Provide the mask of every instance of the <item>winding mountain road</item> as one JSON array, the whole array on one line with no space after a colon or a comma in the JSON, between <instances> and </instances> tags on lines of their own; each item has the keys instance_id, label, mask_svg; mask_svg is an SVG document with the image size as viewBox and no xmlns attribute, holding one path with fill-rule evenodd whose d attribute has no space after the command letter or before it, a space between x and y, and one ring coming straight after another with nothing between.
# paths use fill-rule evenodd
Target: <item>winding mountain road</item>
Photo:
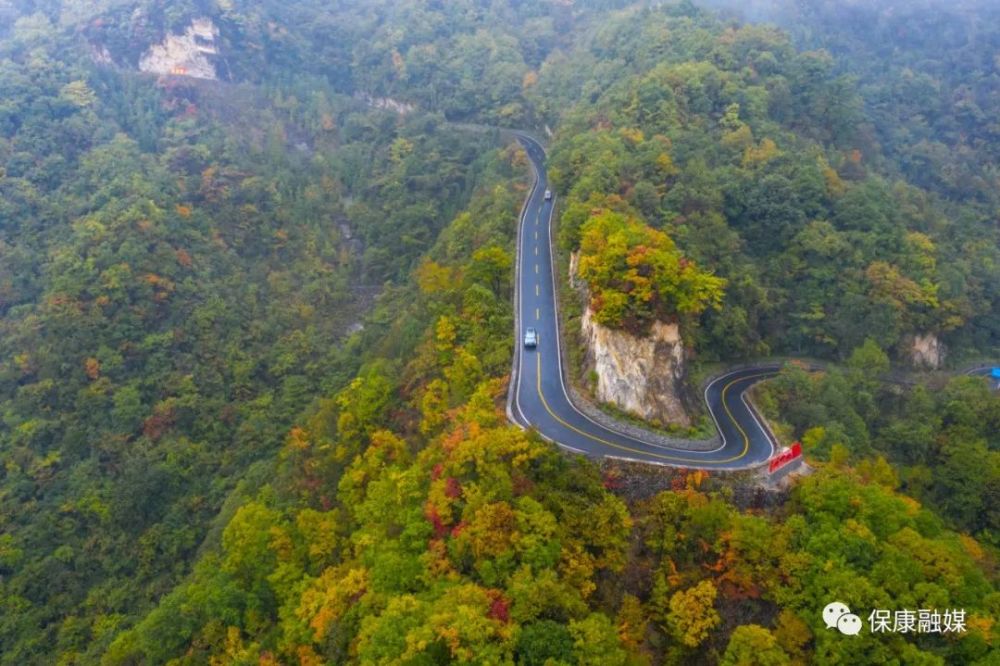
<instances>
[{"instance_id":1,"label":"winding mountain road","mask_svg":"<svg viewBox=\"0 0 1000 666\"><path fill-rule=\"evenodd\" d=\"M610 457L678 467L733 470L755 467L765 463L774 453L776 440L746 399L744 392L754 384L778 373L779 367L771 366L736 370L713 380L705 390L705 400L721 436L721 444L707 451L694 451L638 438L600 424L587 416L575 406L566 389L563 378L553 257L552 222L554 199L546 201L543 193L549 188L544 164L545 156L542 146L530 136L515 134L526 150L535 174L535 182L525 203L519 224L515 298L517 337L509 409L509 416L520 425L537 430L542 436L565 449L595 457ZM524 333L530 326L538 331L538 347L526 348L523 343Z\"/></svg>"}]
</instances>

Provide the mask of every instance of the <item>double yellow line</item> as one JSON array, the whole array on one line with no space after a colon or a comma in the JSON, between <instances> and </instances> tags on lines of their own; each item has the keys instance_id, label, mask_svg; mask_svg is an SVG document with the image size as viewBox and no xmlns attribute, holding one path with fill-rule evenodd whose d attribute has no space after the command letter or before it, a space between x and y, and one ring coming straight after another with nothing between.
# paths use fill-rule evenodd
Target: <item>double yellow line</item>
<instances>
[{"instance_id":1,"label":"double yellow line","mask_svg":"<svg viewBox=\"0 0 1000 666\"><path fill-rule=\"evenodd\" d=\"M725 464L742 459L748 454L750 444L748 435L733 415L726 401L726 395L731 386L741 380L767 376L768 372L732 379L722 390L721 398L723 406L727 414L742 436L744 443L743 448L740 454L729 458L717 460L711 460L659 454L644 450L636 449L603 439L579 429L565 421L552 410L545 399L541 382L541 353L536 351L537 390L542 403L547 412L558 422L567 428L591 440L616 449L649 457L677 462L693 463L701 466Z\"/></svg>"}]
</instances>

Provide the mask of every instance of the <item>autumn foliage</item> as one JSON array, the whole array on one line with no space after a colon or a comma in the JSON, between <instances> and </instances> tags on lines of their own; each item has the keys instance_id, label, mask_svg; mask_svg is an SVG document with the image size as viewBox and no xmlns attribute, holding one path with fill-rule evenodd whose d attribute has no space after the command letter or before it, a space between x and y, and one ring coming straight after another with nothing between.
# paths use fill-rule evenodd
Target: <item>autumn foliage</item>
<instances>
[{"instance_id":1,"label":"autumn foliage","mask_svg":"<svg viewBox=\"0 0 1000 666\"><path fill-rule=\"evenodd\" d=\"M721 304L726 281L702 270L681 254L672 240L663 232L650 228L638 220L621 213L605 209L594 211L581 229L580 255L578 272L589 288L591 307L598 322L608 326L642 330L654 320L670 320L682 316L697 316L710 307L718 308Z\"/></svg>"}]
</instances>

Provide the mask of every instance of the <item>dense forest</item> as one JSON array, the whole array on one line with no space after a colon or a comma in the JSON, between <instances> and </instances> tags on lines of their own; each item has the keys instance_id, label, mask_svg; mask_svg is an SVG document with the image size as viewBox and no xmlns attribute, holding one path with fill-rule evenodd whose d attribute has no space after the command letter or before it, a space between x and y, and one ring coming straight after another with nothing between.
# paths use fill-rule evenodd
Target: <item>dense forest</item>
<instances>
[{"instance_id":1,"label":"dense forest","mask_svg":"<svg viewBox=\"0 0 1000 666\"><path fill-rule=\"evenodd\" d=\"M715 28L723 34L721 43L691 37L710 28L690 18L674 19L660 15L638 22L605 28L588 51L593 60L623 61L627 50L630 76L615 75L600 93L564 116L552 151L552 177L568 195L560 236L565 249L579 248L581 232L595 209L618 209L670 233L687 256L729 281L724 307L691 324L700 349L713 357L758 356L776 352L844 358L869 337L902 360L915 336L940 335L958 355L988 352L998 337L995 316L998 251L994 203L973 197L954 199L941 191L924 189L878 167L887 157L875 151L874 129L865 119L865 101L825 52L796 52L787 36L768 27ZM933 164L930 171L949 171L948 164Z\"/></svg>"},{"instance_id":2,"label":"dense forest","mask_svg":"<svg viewBox=\"0 0 1000 666\"><path fill-rule=\"evenodd\" d=\"M982 379L909 373L915 338L941 340L951 366L996 355L1000 340L998 204L1000 25L990 7L790 0L742 7L783 27L753 24L682 3L484 1L0 0L0 659L0 664L836 664L840 663L991 664L999 657L1000 397ZM575 251L601 323L640 332L654 319L678 319L698 365L732 363L777 354L820 358L826 371L791 365L753 395L784 441L801 440L815 472L770 502L748 501L718 476L677 470L663 492L629 493L616 468L568 455L506 421L503 406L510 367L515 222L531 179L526 155L499 127L526 129L549 138L549 170L560 197L558 245L564 260ZM963 633L842 636L824 625L820 610L835 599L860 609L965 609ZM217 28L216 80L139 72L148 49L206 16Z\"/></svg>"}]
</instances>

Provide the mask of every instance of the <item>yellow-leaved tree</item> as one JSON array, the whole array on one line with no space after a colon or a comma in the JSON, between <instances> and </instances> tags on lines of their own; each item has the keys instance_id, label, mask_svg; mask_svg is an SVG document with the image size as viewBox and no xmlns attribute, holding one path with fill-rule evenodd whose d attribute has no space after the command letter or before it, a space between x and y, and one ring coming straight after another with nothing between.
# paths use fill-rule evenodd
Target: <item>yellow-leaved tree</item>
<instances>
[{"instance_id":1,"label":"yellow-leaved tree","mask_svg":"<svg viewBox=\"0 0 1000 666\"><path fill-rule=\"evenodd\" d=\"M593 212L582 228L578 274L588 284L591 300L590 305L597 322L608 326L640 331L656 320L666 320L686 315L699 315L708 308L720 308L726 284L725 280L699 268L682 254L668 235L645 224L636 217L606 209L599 209Z\"/></svg>"}]
</instances>

